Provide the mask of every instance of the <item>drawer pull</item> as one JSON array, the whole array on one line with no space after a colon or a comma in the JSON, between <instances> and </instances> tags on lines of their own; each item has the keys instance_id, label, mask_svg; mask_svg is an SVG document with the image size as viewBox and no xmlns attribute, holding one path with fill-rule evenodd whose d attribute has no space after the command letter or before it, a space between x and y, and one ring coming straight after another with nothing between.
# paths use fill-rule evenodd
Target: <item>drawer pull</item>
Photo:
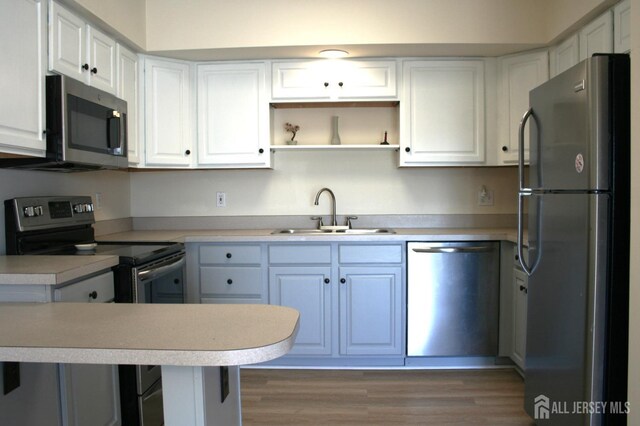
<instances>
[{"instance_id":1,"label":"drawer pull","mask_svg":"<svg viewBox=\"0 0 640 426\"><path fill-rule=\"evenodd\" d=\"M226 256L227 259L231 259L232 258L232 254L231 253L227 253Z\"/></svg>"},{"instance_id":2,"label":"drawer pull","mask_svg":"<svg viewBox=\"0 0 640 426\"><path fill-rule=\"evenodd\" d=\"M89 293L89 298L91 299L95 299L93 300L97 299L98 295L97 291L93 290L95 291L93 291Z\"/></svg>"},{"instance_id":3,"label":"drawer pull","mask_svg":"<svg viewBox=\"0 0 640 426\"><path fill-rule=\"evenodd\" d=\"M227 282L228 286L229 285L233 284L233 280L232 279L228 279Z\"/></svg>"}]
</instances>

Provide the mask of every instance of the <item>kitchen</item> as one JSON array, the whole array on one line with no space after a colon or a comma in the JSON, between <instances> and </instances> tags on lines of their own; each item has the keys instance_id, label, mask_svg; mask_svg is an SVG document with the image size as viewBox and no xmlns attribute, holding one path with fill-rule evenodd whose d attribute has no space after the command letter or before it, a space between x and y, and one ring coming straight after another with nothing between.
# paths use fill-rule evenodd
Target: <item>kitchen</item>
<instances>
[{"instance_id":1,"label":"kitchen","mask_svg":"<svg viewBox=\"0 0 640 426\"><path fill-rule=\"evenodd\" d=\"M234 216L247 216L251 220L271 219L263 216L294 216L301 221L320 214L327 216L329 209L325 199L318 208L312 204L313 196L319 188L326 186L336 191L339 215L357 215L366 227L366 215L427 215L419 220L433 221L431 226L456 226L478 216L489 223L508 223L515 226L516 170L512 167L431 168L398 169L394 151L349 152L329 152L277 151L273 170L155 171L125 173L102 171L71 175L5 170L0 171L3 199L32 194L101 194L101 204L95 212L100 226L119 225L133 217L134 228L162 227L176 217L195 222L195 228L220 227ZM248 15L231 9L231 15L244 17L238 26L256 28L251 32L230 30L221 23L213 29L207 24L195 25L196 14L187 7L170 14L160 6L144 11L144 4L126 2L119 8L106 8L97 2L77 2L110 24L134 43L150 52L225 47L219 53L254 59L307 55L304 45L361 45L362 56L413 56L410 44L430 44L429 56L474 54L470 43L479 44L487 52L497 44L509 44L513 52L529 50L549 43L570 28L593 8L604 7L601 1L591 6L581 5L569 12L561 5L549 12L549 34L538 35L533 16L543 20L543 12L524 1L519 3L519 11L509 9L488 17L466 2L447 7L446 11L423 13L431 20L416 22L415 4L409 2L396 19L380 19L385 16L397 16L382 3L371 11L353 10L335 15L330 11L340 10L341 5L320 10L293 10L277 14L273 20L278 25L266 27L262 18L266 11ZM483 185L494 192L494 206L477 206L477 194ZM495 139L495 108L487 107L487 140ZM227 207L215 208L215 192L227 192ZM326 34L304 29L316 27L310 17L327 23ZM290 46L293 33L296 47L282 54L268 46ZM490 24L514 18L513 29ZM369 44L381 45L377 54L365 52ZM216 10L206 10L197 17L218 15ZM360 18L356 24L348 19L355 12ZM302 126L298 138L303 142L306 127ZM261 40L265 37L273 37L266 48ZM470 29L468 35L458 33L462 27ZM286 137L284 130L278 135L278 140ZM456 26L445 25L454 18ZM359 33L366 44L355 38ZM480 15L485 21L475 21ZM139 22L146 22L146 30Z\"/></svg>"}]
</instances>

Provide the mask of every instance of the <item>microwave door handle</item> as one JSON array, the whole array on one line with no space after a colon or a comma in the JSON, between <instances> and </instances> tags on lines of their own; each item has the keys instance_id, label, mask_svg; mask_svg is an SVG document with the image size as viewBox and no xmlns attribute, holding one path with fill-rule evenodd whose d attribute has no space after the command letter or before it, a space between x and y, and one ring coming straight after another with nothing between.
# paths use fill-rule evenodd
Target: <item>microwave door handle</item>
<instances>
[{"instance_id":1,"label":"microwave door handle","mask_svg":"<svg viewBox=\"0 0 640 426\"><path fill-rule=\"evenodd\" d=\"M108 147L112 152L117 153L121 151L122 145L122 117L120 112L114 110L112 112L112 116L107 119L108 123L107 130Z\"/></svg>"}]
</instances>

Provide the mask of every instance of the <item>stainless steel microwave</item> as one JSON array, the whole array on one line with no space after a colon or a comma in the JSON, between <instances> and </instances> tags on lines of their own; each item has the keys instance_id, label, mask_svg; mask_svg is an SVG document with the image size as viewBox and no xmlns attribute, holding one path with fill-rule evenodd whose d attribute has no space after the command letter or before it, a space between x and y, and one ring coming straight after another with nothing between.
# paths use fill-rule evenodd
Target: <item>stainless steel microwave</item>
<instances>
[{"instance_id":1,"label":"stainless steel microwave","mask_svg":"<svg viewBox=\"0 0 640 426\"><path fill-rule=\"evenodd\" d=\"M58 75L46 76L46 158L26 158L4 159L0 165L6 167L59 171L75 171L124 168L128 167L127 150L127 103L113 95L67 77Z\"/></svg>"}]
</instances>

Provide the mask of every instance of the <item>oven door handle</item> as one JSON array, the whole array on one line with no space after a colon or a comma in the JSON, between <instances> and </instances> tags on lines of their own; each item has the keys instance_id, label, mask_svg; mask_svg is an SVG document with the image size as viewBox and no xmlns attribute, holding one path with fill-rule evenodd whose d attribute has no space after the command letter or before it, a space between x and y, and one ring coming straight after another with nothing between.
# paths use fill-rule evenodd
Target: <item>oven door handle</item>
<instances>
[{"instance_id":1,"label":"oven door handle","mask_svg":"<svg viewBox=\"0 0 640 426\"><path fill-rule=\"evenodd\" d=\"M142 282L143 281L151 280L175 270L182 268L186 262L186 258L183 254L178 260L171 259L165 262L146 270L139 271L137 274L138 281Z\"/></svg>"}]
</instances>

